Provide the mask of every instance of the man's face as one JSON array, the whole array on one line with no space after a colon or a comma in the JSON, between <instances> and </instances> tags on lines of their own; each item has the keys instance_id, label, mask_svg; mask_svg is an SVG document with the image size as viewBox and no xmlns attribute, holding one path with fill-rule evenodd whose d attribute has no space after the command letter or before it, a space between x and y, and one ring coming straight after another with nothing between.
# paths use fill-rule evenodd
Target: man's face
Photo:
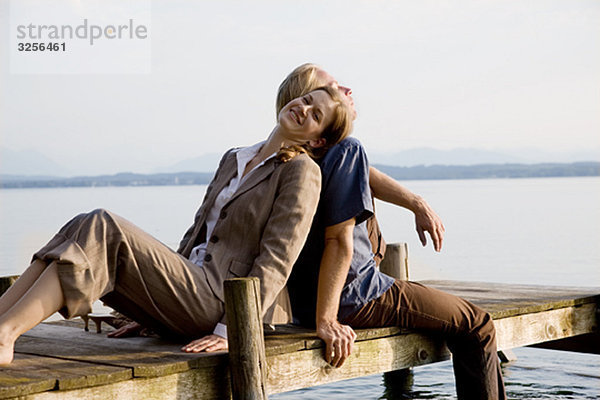
<instances>
[{"instance_id":1,"label":"man's face","mask_svg":"<svg viewBox=\"0 0 600 400\"><path fill-rule=\"evenodd\" d=\"M355 108L353 99L351 95L352 91L349 87L341 86L335 78L322 69L318 68L317 71L317 76L319 80L321 80L322 85L330 86L333 88L338 90L342 95L353 114L353 119L355 119L357 115Z\"/></svg>"}]
</instances>

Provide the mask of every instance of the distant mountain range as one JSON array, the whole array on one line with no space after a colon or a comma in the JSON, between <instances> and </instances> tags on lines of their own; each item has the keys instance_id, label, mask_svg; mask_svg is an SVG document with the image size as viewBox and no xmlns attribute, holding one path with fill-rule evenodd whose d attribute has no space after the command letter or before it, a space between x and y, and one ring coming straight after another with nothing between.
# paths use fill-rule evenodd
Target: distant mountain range
<instances>
[{"instance_id":1,"label":"distant mountain range","mask_svg":"<svg viewBox=\"0 0 600 400\"><path fill-rule=\"evenodd\" d=\"M36 176L0 175L0 188L25 188L38 187L42 188L61 187L89 187L112 186L154 186L207 184L212 179L213 173L183 172L178 173L145 174L125 173L121 173L113 175L89 176L73 177L69 178L42 176Z\"/></svg>"},{"instance_id":2,"label":"distant mountain range","mask_svg":"<svg viewBox=\"0 0 600 400\"><path fill-rule=\"evenodd\" d=\"M391 153L381 153L373 152L368 155L372 163L394 166L407 167L421 165L455 165L460 166L486 164L528 164L551 163L569 163L585 161L600 161L600 148L583 151L561 153L544 151L537 149L518 149L503 151L497 151L469 148L459 148L448 150L442 150L430 148L415 148Z\"/></svg>"},{"instance_id":3,"label":"distant mountain range","mask_svg":"<svg viewBox=\"0 0 600 400\"><path fill-rule=\"evenodd\" d=\"M201 172L214 171L218 165L220 160L221 160L222 154L216 153L210 153L184 160L168 166L156 168L153 172L158 173L162 172L169 173L184 171L190 171Z\"/></svg>"},{"instance_id":4,"label":"distant mountain range","mask_svg":"<svg viewBox=\"0 0 600 400\"><path fill-rule=\"evenodd\" d=\"M600 176L600 162L555 163L533 164L485 164L466 166L452 166L444 165L401 167L382 165L376 165L377 168L398 180L464 179L471 179L548 177ZM66 178L54 177L0 176L0 188L40 188L73 187L122 186L149 186L209 184L213 173L191 172L181 172L179 173L143 174L124 173L113 175L94 176Z\"/></svg>"},{"instance_id":5,"label":"distant mountain range","mask_svg":"<svg viewBox=\"0 0 600 400\"><path fill-rule=\"evenodd\" d=\"M556 177L600 176L600 162L578 162L576 163L551 163L529 164L482 164L465 166L453 165L441 165L401 167L374 164L377 168L397 180L421 180L444 179L481 179L504 178L533 178Z\"/></svg>"},{"instance_id":6,"label":"distant mountain range","mask_svg":"<svg viewBox=\"0 0 600 400\"><path fill-rule=\"evenodd\" d=\"M568 153L548 152L537 149L524 149L501 151L496 151L468 148L460 148L449 150L441 150L430 148L416 148L408 150L387 153L369 152L370 163L398 167L444 165L465 166L487 164L508 164L570 163L586 161L600 161L600 148ZM49 156L36 151L14 151L0 146L0 175L3 181L21 179L25 177L37 180L51 180L57 177L79 176L83 174L96 175L93 171L100 170L108 171L108 168L85 166L87 172L81 171L81 166L67 167L54 160ZM206 172L214 171L222 155L215 153L208 153L200 156L184 160L177 163L143 171L153 173ZM111 169L119 168L116 160L109 160Z\"/></svg>"},{"instance_id":7,"label":"distant mountain range","mask_svg":"<svg viewBox=\"0 0 600 400\"><path fill-rule=\"evenodd\" d=\"M58 176L68 176L73 174L68 168L61 165L44 154L34 150L14 151L0 146L0 174L5 175Z\"/></svg>"}]
</instances>

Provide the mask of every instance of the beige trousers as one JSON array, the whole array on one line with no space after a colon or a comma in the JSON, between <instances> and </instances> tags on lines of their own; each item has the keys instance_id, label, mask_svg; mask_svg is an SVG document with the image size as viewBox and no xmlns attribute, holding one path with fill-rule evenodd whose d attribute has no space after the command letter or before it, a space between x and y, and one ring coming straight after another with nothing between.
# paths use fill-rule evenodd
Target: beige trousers
<instances>
[{"instance_id":1,"label":"beige trousers","mask_svg":"<svg viewBox=\"0 0 600 400\"><path fill-rule=\"evenodd\" d=\"M60 280L67 306L59 312L67 318L83 315L90 312L93 301L100 299L116 310L144 325L156 329L163 334L174 334L178 336L195 337L212 331L224 312L223 303L215 298L208 284L204 270L126 220L105 210L99 209L86 214L80 214L67 223L44 247L34 254L34 259L41 259L48 265L54 261L57 265Z\"/></svg>"}]
</instances>

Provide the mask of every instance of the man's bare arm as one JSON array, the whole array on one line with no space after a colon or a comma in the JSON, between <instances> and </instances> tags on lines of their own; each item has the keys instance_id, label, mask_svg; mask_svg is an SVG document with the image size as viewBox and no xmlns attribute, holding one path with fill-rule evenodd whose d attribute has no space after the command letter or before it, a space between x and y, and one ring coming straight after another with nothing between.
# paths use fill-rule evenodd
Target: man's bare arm
<instances>
[{"instance_id":1,"label":"man's bare arm","mask_svg":"<svg viewBox=\"0 0 600 400\"><path fill-rule=\"evenodd\" d=\"M425 232L429 232L435 251L441 251L443 242L445 229L441 219L423 198L415 194L387 175L373 167L369 167L369 182L373 196L378 199L411 210L415 215L415 224L418 235L423 246L426 246L427 242Z\"/></svg>"},{"instance_id":2,"label":"man's bare arm","mask_svg":"<svg viewBox=\"0 0 600 400\"><path fill-rule=\"evenodd\" d=\"M339 324L337 316L339 308L340 298L349 269L353 252L353 231L355 223L354 218L326 228L325 233L325 246L321 262L319 275L316 314L316 321L317 335L325 341L326 347L325 357L328 363L336 367L340 367L351 353L356 335L350 326Z\"/></svg>"}]
</instances>

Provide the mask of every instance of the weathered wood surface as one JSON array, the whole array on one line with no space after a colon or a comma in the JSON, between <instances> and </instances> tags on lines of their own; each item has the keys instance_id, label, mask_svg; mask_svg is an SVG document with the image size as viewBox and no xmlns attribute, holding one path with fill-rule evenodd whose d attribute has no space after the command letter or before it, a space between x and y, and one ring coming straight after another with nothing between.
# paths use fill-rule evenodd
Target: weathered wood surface
<instances>
[{"instance_id":1,"label":"weathered wood surface","mask_svg":"<svg viewBox=\"0 0 600 400\"><path fill-rule=\"evenodd\" d=\"M20 394L26 394L37 391L54 389L63 390L75 389L108 384L130 379L132 374L129 369L97 364L83 363L75 361L48 357L40 357L36 355L16 354L16 360L9 366L2 369L1 381L9 380L20 381ZM4 388L0 386L0 395L4 395Z\"/></svg>"},{"instance_id":2,"label":"weathered wood surface","mask_svg":"<svg viewBox=\"0 0 600 400\"><path fill-rule=\"evenodd\" d=\"M224 282L224 289L227 320L227 334L229 339L229 352L232 393L233 398L237 400L264 400L268 398L266 386L266 361L260 298L260 282L257 277L238 279L231 279Z\"/></svg>"},{"instance_id":3,"label":"weathered wood surface","mask_svg":"<svg viewBox=\"0 0 600 400\"><path fill-rule=\"evenodd\" d=\"M189 399L194 398L207 399L230 398L227 353L190 355L180 352L181 343L171 343L152 338L108 339L106 335L83 331L82 324L67 323L63 325L42 324L24 335L17 341L15 362L10 367L0 367L0 398L21 396L28 399ZM272 393L447 359L449 355L442 340L412 332L402 332L397 328L359 330L355 352L341 369L333 369L322 359L323 345L312 331L279 327L277 331L265 333L267 365L267 392ZM554 288L483 283L434 281L427 284L469 299L492 313L498 332L500 348L510 348L592 332L598 332L598 306L600 289Z\"/></svg>"},{"instance_id":4,"label":"weathered wood surface","mask_svg":"<svg viewBox=\"0 0 600 400\"><path fill-rule=\"evenodd\" d=\"M404 334L361 341L356 342L352 354L342 368L335 369L324 361L322 346L292 353L268 356L268 366L267 383L270 393L277 393L330 382L415 366L448 359L449 353L441 340L436 340L426 335L415 333Z\"/></svg>"},{"instance_id":5,"label":"weathered wood surface","mask_svg":"<svg viewBox=\"0 0 600 400\"><path fill-rule=\"evenodd\" d=\"M108 338L105 334L86 332L82 329L74 327L66 327L56 324L40 324L17 340L15 349L17 353L35 354L84 362L98 363L131 369L131 377L146 377L162 376L196 368L213 367L228 359L226 352L220 352L212 355L206 354L192 354L180 352L181 343L168 343L160 339L140 337L117 339Z\"/></svg>"},{"instance_id":6,"label":"weathered wood surface","mask_svg":"<svg viewBox=\"0 0 600 400\"><path fill-rule=\"evenodd\" d=\"M580 335L598 330L598 318L597 314L600 290L591 288L583 289L458 282L435 281L426 283L430 286L464 297L491 312L497 330L499 350L508 349ZM441 339L418 333L402 332L396 328L389 328L381 334L388 337L376 338L381 330L357 331L358 337L354 352L342 369L332 369L322 358L322 342L305 337L305 351L273 357L269 357L268 387L271 394L375 373L400 369L449 359L450 353ZM371 340L361 341L361 335L370 335ZM294 343L298 348L302 333ZM267 336L267 354L270 355L268 341L271 336Z\"/></svg>"},{"instance_id":7,"label":"weathered wood surface","mask_svg":"<svg viewBox=\"0 0 600 400\"><path fill-rule=\"evenodd\" d=\"M385 255L379 266L380 271L396 279L403 280L409 280L409 272L408 249L407 243L393 243L391 244L387 244Z\"/></svg>"},{"instance_id":8,"label":"weathered wood surface","mask_svg":"<svg viewBox=\"0 0 600 400\"><path fill-rule=\"evenodd\" d=\"M71 399L208 399L229 399L228 355L224 352L212 354L188 354L180 351L181 343L170 343L159 339L142 337L119 339L110 339L104 334L85 332L82 324L52 324L39 325L21 337L15 345L16 359L10 366L0 367L0 398L9 398L17 396L34 399L56 398Z\"/></svg>"},{"instance_id":9,"label":"weathered wood surface","mask_svg":"<svg viewBox=\"0 0 600 400\"><path fill-rule=\"evenodd\" d=\"M494 319L531 313L595 302L600 298L600 288L578 288L545 286L474 282L429 280L422 283L466 299L476 304L490 313Z\"/></svg>"},{"instance_id":10,"label":"weathered wood surface","mask_svg":"<svg viewBox=\"0 0 600 400\"><path fill-rule=\"evenodd\" d=\"M573 337L569 337L557 340L530 345L531 347L577 352L592 354L600 354L600 332L595 332Z\"/></svg>"},{"instance_id":11,"label":"weathered wood surface","mask_svg":"<svg viewBox=\"0 0 600 400\"><path fill-rule=\"evenodd\" d=\"M142 399L147 400L230 400L227 383L222 381L219 371L210 371L206 374L201 374L196 370L185 371L185 372L152 378L136 379L131 379L106 385L70 390L50 390L18 397L19 400L136 400Z\"/></svg>"}]
</instances>

